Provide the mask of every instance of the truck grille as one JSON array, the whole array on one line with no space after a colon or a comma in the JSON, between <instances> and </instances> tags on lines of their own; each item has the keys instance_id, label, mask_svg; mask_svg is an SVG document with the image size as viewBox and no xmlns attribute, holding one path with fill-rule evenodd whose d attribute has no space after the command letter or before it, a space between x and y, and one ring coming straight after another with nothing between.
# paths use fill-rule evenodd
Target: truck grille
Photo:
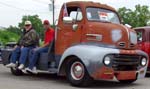
<instances>
[{"instance_id":1,"label":"truck grille","mask_svg":"<svg viewBox=\"0 0 150 89\"><path fill-rule=\"evenodd\" d=\"M115 71L128 71L137 70L138 69L141 57L137 55L114 55L113 58L113 62L112 66Z\"/></svg>"}]
</instances>

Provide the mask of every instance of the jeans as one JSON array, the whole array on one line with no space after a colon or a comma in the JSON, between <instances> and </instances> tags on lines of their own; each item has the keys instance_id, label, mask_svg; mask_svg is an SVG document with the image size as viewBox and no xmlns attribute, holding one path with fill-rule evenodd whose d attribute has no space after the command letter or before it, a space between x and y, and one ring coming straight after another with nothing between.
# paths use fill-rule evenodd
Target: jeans
<instances>
[{"instance_id":1,"label":"jeans","mask_svg":"<svg viewBox=\"0 0 150 89\"><path fill-rule=\"evenodd\" d=\"M47 53L49 48L48 47L44 47L42 48L38 48L34 50L31 50L29 56L29 69L31 69L32 71L33 67L35 67L38 60L38 58L39 58L41 53Z\"/></svg>"},{"instance_id":2,"label":"jeans","mask_svg":"<svg viewBox=\"0 0 150 89\"><path fill-rule=\"evenodd\" d=\"M11 57L10 58L10 62L13 63L17 63L15 62L19 61L19 64L25 64L26 60L27 60L29 51L34 48L36 48L34 46L26 47L22 48L18 46L12 53ZM18 61L18 59L19 59L19 60Z\"/></svg>"}]
</instances>

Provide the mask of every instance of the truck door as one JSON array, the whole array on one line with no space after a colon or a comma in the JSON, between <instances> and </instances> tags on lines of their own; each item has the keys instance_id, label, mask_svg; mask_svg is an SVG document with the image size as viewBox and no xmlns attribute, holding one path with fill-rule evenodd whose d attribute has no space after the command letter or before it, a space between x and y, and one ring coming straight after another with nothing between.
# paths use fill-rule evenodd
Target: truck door
<instances>
[{"instance_id":1,"label":"truck door","mask_svg":"<svg viewBox=\"0 0 150 89\"><path fill-rule=\"evenodd\" d=\"M67 48L80 43L83 25L83 17L81 9L77 6L69 6L71 7L67 7L68 18L69 17L71 17L73 19L71 23L67 23L63 21L64 16L62 16L61 15L58 23L58 27L56 39L55 50L56 55L60 55L63 54L63 53ZM61 12L62 14L63 15L63 9Z\"/></svg>"}]
</instances>

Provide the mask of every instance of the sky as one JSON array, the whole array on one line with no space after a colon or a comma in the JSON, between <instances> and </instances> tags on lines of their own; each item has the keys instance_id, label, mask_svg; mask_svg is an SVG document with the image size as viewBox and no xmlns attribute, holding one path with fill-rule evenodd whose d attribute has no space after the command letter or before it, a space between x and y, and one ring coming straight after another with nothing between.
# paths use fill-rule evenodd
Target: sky
<instances>
[{"instance_id":1,"label":"sky","mask_svg":"<svg viewBox=\"0 0 150 89\"><path fill-rule=\"evenodd\" d=\"M37 14L43 20L48 19L52 24L52 13L49 8L49 4L51 4L51 0L0 0L0 27L9 27L10 25L14 26L18 26L18 23L22 21L21 20L22 16L27 15L33 15ZM100 2L100 3L109 5L115 8L116 9L123 7L128 7L126 8L134 9L135 5L139 4L143 5L147 5L150 6L150 0L91 0L95 2ZM92 1L90 0L55 0L55 17L57 20L59 13L59 9L60 11L61 6L64 2L73 1Z\"/></svg>"}]
</instances>

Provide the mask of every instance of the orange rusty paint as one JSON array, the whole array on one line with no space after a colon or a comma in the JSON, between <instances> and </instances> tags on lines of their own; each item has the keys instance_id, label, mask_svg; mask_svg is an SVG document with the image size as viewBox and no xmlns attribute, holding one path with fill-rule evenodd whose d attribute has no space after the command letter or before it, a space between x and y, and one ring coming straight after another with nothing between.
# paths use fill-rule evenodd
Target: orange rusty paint
<instances>
[{"instance_id":1,"label":"orange rusty paint","mask_svg":"<svg viewBox=\"0 0 150 89\"><path fill-rule=\"evenodd\" d=\"M128 54L133 55L137 54L136 50L120 50L120 54Z\"/></svg>"},{"instance_id":2,"label":"orange rusty paint","mask_svg":"<svg viewBox=\"0 0 150 89\"><path fill-rule=\"evenodd\" d=\"M106 79L110 80L114 78L115 77L119 80L125 80L132 79L136 79L136 71L115 71L111 68L105 67L105 66L101 68L94 72L92 75L93 78L98 80L99 79Z\"/></svg>"},{"instance_id":3,"label":"orange rusty paint","mask_svg":"<svg viewBox=\"0 0 150 89\"><path fill-rule=\"evenodd\" d=\"M136 71L119 71L114 73L116 74L115 75L118 80L125 80L136 79Z\"/></svg>"},{"instance_id":4,"label":"orange rusty paint","mask_svg":"<svg viewBox=\"0 0 150 89\"><path fill-rule=\"evenodd\" d=\"M63 12L64 8L62 7L59 17L58 23L57 38L55 44L55 54L58 55L62 55L66 49L75 44L79 44L83 42L100 42L104 44L113 45L120 49L123 49L119 47L119 43L121 42L125 42L126 45L125 45L124 49L135 49L136 47L136 46L131 48L129 45L130 43L130 39L128 37L130 31L134 31L133 30L126 27L120 24L105 23L101 22L96 22L88 21L86 17L86 8L89 7L93 7L102 8L115 12L117 14L116 10L113 8L107 5L98 3L90 2L78 1L74 1L76 2L70 2L66 3L67 7L73 7L75 6L80 8L83 15L83 19L80 21L79 21L72 23L68 23L68 24L63 22ZM111 31L115 29L116 30L120 29L122 33L122 37L119 41L115 42L112 41L112 36ZM95 40L88 40L88 38L86 34L97 34L102 35L102 39L101 41ZM73 27L72 29L73 24L78 24L78 29L75 31L73 31ZM122 52L125 53L127 52Z\"/></svg>"},{"instance_id":5,"label":"orange rusty paint","mask_svg":"<svg viewBox=\"0 0 150 89\"><path fill-rule=\"evenodd\" d=\"M112 68L110 68L103 66L105 67L102 67L93 73L92 76L94 79L113 79L114 75L114 72Z\"/></svg>"}]
</instances>

